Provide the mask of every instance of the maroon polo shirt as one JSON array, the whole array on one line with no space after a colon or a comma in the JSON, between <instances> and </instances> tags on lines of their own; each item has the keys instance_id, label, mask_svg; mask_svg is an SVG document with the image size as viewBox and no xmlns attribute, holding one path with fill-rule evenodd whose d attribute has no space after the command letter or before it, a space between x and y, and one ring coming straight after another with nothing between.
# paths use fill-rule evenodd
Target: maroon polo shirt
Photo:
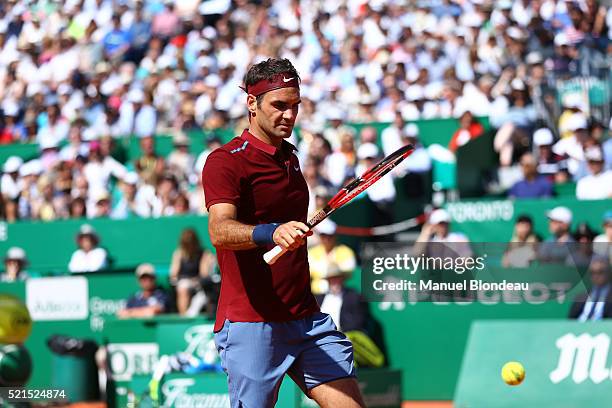
<instances>
[{"instance_id":1,"label":"maroon polo shirt","mask_svg":"<svg viewBox=\"0 0 612 408\"><path fill-rule=\"evenodd\" d=\"M237 206L237 221L251 225L297 221L306 222L308 202L308 188L300 169L294 146L284 140L280 149L265 143L245 130L242 134L211 153L207 158L202 177L207 209L218 203L229 203ZM302 245L298 250L288 252L273 265L267 265L263 259L263 254L274 246L269 245L248 250L235 250L217 249L217 255L222 277L220 295L214 331L220 330L225 320L245 322L276 322L300 319L317 312L319 308L310 289L310 279L306 245Z\"/></svg>"}]
</instances>

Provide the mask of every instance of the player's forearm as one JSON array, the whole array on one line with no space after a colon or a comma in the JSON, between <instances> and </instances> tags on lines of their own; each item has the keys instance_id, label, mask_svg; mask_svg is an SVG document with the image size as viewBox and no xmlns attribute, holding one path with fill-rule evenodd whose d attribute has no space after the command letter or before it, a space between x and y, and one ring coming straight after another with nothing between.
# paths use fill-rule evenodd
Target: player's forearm
<instances>
[{"instance_id":1,"label":"player's forearm","mask_svg":"<svg viewBox=\"0 0 612 408\"><path fill-rule=\"evenodd\" d=\"M238 250L243 250L255 248L257 246L253 240L253 234L254 226L244 224L232 219L225 219L209 224L209 230L212 244L219 249Z\"/></svg>"}]
</instances>

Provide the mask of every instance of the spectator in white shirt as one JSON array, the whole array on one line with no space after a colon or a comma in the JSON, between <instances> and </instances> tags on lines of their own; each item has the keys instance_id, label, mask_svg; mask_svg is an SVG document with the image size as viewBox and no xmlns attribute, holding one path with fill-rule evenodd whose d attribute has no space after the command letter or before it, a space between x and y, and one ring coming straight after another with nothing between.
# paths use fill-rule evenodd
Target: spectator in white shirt
<instances>
[{"instance_id":1,"label":"spectator in white shirt","mask_svg":"<svg viewBox=\"0 0 612 408\"><path fill-rule=\"evenodd\" d=\"M0 282L13 282L26 280L29 276L25 269L27 268L28 262L25 251L19 247L11 247L7 252L4 261L4 274L0 274Z\"/></svg>"},{"instance_id":2,"label":"spectator in white shirt","mask_svg":"<svg viewBox=\"0 0 612 408\"><path fill-rule=\"evenodd\" d=\"M594 252L600 255L603 255L608 257L610 263L612 264L612 210L609 210L604 213L603 220L603 233L595 237L593 241L594 244L593 247Z\"/></svg>"},{"instance_id":3,"label":"spectator in white shirt","mask_svg":"<svg viewBox=\"0 0 612 408\"><path fill-rule=\"evenodd\" d=\"M576 197L581 200L595 200L612 198L612 170L604 170L605 164L602 149L598 146L591 146L585 150L585 156L590 174L582 178L577 182L576 189Z\"/></svg>"},{"instance_id":4,"label":"spectator in white shirt","mask_svg":"<svg viewBox=\"0 0 612 408\"><path fill-rule=\"evenodd\" d=\"M342 130L339 137L340 141L340 145L339 148L325 159L325 171L330 182L337 187L342 186L347 179L354 177L354 170L356 162L356 158L353 132Z\"/></svg>"},{"instance_id":5,"label":"spectator in white shirt","mask_svg":"<svg viewBox=\"0 0 612 408\"><path fill-rule=\"evenodd\" d=\"M577 179L578 173L582 162L584 162L584 148L590 137L588 130L588 122L586 116L581 113L574 113L568 120L568 128L573 134L569 137L563 138L553 145L552 149L553 153L567 159L567 164L569 172Z\"/></svg>"},{"instance_id":6,"label":"spectator in white shirt","mask_svg":"<svg viewBox=\"0 0 612 408\"><path fill-rule=\"evenodd\" d=\"M383 150L384 155L387 156L392 153L398 149L402 146L401 136L402 130L404 126L404 121L400 112L396 112L393 122L390 126L382 130L381 135L381 142Z\"/></svg>"},{"instance_id":7,"label":"spectator in white shirt","mask_svg":"<svg viewBox=\"0 0 612 408\"><path fill-rule=\"evenodd\" d=\"M423 173L429 171L431 168L431 159L427 151L419 141L419 129L417 125L413 123L409 123L402 129L401 136L401 146L412 144L415 149L397 168L395 173L399 178L408 172L413 173Z\"/></svg>"},{"instance_id":8,"label":"spectator in white shirt","mask_svg":"<svg viewBox=\"0 0 612 408\"><path fill-rule=\"evenodd\" d=\"M99 247L99 238L93 227L88 224L83 224L80 229L76 239L79 248L72 255L68 267L69 271L73 273L80 272L93 272L101 270L107 266L107 252L103 248Z\"/></svg>"},{"instance_id":9,"label":"spectator in white shirt","mask_svg":"<svg viewBox=\"0 0 612 408\"><path fill-rule=\"evenodd\" d=\"M157 114L154 107L151 104L151 97L140 89L131 89L127 96L127 102L121 104L119 122L122 135L135 135L139 137L151 136L155 133L157 121Z\"/></svg>"},{"instance_id":10,"label":"spectator in white shirt","mask_svg":"<svg viewBox=\"0 0 612 408\"><path fill-rule=\"evenodd\" d=\"M68 138L69 140L69 144L62 148L59 153L60 160L65 161L71 162L75 160L78 155L85 156L86 158L89 152L88 144L83 143L82 138L82 127L80 126L74 125L70 127Z\"/></svg>"},{"instance_id":11,"label":"spectator in white shirt","mask_svg":"<svg viewBox=\"0 0 612 408\"><path fill-rule=\"evenodd\" d=\"M46 112L46 123L38 129L37 142L40 144L51 142L58 144L67 138L69 131L69 124L67 120L61 116L60 108L57 104L48 105Z\"/></svg>"},{"instance_id":12,"label":"spectator in white shirt","mask_svg":"<svg viewBox=\"0 0 612 408\"><path fill-rule=\"evenodd\" d=\"M455 258L460 257L468 257L472 255L468 237L462 233L454 232L450 231L451 216L445 209L435 209L429 216L428 222L424 224L415 244L413 248L413 253L417 256L424 254L427 256L432 256L444 258L449 257Z\"/></svg>"},{"instance_id":13,"label":"spectator in white shirt","mask_svg":"<svg viewBox=\"0 0 612 408\"><path fill-rule=\"evenodd\" d=\"M84 168L84 174L87 179L89 186L89 191L90 195L101 190L108 190L111 175L117 179L122 179L127 172L126 168L109 154L111 147L108 141L101 142L95 141L90 143L90 150L89 161ZM108 135L107 138L111 141L113 140Z\"/></svg>"},{"instance_id":14,"label":"spectator in white shirt","mask_svg":"<svg viewBox=\"0 0 612 408\"><path fill-rule=\"evenodd\" d=\"M138 184L140 180L136 172L129 172L124 177L121 184L122 196L111 212L111 218L118 219L124 219L134 217L149 217L151 213L151 208L146 199L145 196L144 190L139 190Z\"/></svg>"},{"instance_id":15,"label":"spectator in white shirt","mask_svg":"<svg viewBox=\"0 0 612 408\"><path fill-rule=\"evenodd\" d=\"M375 206L375 212L373 215L373 219L377 225L387 225L393 222L393 202L396 196L396 191L392 172L388 177L383 177L365 191L366 193ZM373 167L380 158L380 153L378 147L372 143L364 143L357 149L357 155L359 162L355 169L356 176L361 176L364 172Z\"/></svg>"},{"instance_id":16,"label":"spectator in white shirt","mask_svg":"<svg viewBox=\"0 0 612 408\"><path fill-rule=\"evenodd\" d=\"M0 191L4 197L13 200L19 196L22 188L19 178L19 171L24 161L18 156L10 156L3 166L3 173L0 183Z\"/></svg>"},{"instance_id":17,"label":"spectator in white shirt","mask_svg":"<svg viewBox=\"0 0 612 408\"><path fill-rule=\"evenodd\" d=\"M190 180L193 174L192 170L194 166L194 156L189 152L190 140L188 136L182 132L178 132L173 138L174 150L169 155L167 159L167 163L169 171L176 176L178 180Z\"/></svg>"},{"instance_id":18,"label":"spectator in white shirt","mask_svg":"<svg viewBox=\"0 0 612 408\"><path fill-rule=\"evenodd\" d=\"M435 209L430 215L427 223L423 225L421 232L416 242L433 242L448 243L461 242L466 243L470 240L462 233L454 232L450 232L450 226L451 218L449 213L444 209Z\"/></svg>"},{"instance_id":19,"label":"spectator in white shirt","mask_svg":"<svg viewBox=\"0 0 612 408\"><path fill-rule=\"evenodd\" d=\"M194 172L200 177L207 158L210 153L215 150L219 147L221 147L223 143L221 142L220 138L215 135L207 137L206 142L207 148L199 154L195 162L194 168Z\"/></svg>"}]
</instances>

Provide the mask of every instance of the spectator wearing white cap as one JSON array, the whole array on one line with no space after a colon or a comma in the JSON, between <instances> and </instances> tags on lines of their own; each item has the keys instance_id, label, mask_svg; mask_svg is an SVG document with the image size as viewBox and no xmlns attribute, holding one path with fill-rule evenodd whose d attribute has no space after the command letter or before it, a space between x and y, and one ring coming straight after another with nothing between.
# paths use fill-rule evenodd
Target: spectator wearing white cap
<instances>
[{"instance_id":1,"label":"spectator wearing white cap","mask_svg":"<svg viewBox=\"0 0 612 408\"><path fill-rule=\"evenodd\" d=\"M352 249L344 244L338 244L336 238L336 231L337 225L329 219L325 219L314 229L319 237L320 243L308 249L308 255L311 277L311 288L314 295L327 293L328 289L328 283L325 279L326 274L330 268L334 267L345 273L351 273L356 266L356 258Z\"/></svg>"},{"instance_id":2,"label":"spectator wearing white cap","mask_svg":"<svg viewBox=\"0 0 612 408\"><path fill-rule=\"evenodd\" d=\"M420 142L419 133L419 129L417 125L413 123L408 123L403 128L401 134L401 146L409 144L413 145L415 149L403 162L398 165L396 173L396 176L401 177L407 173L424 173L430 171L432 166L431 159L427 151Z\"/></svg>"},{"instance_id":3,"label":"spectator wearing white cap","mask_svg":"<svg viewBox=\"0 0 612 408\"><path fill-rule=\"evenodd\" d=\"M145 318L154 316L168 311L169 307L169 301L168 296L164 290L157 286L156 273L155 267L149 263L142 263L136 268L135 273L141 290L128 299L124 308L120 310L117 314L119 318Z\"/></svg>"},{"instance_id":4,"label":"spectator wearing white cap","mask_svg":"<svg viewBox=\"0 0 612 408\"><path fill-rule=\"evenodd\" d=\"M533 143L537 159L537 170L539 174L552 178L560 169L560 158L552 153L552 146L554 141L554 137L550 129L546 128L540 128L535 131L533 135Z\"/></svg>"},{"instance_id":5,"label":"spectator wearing white cap","mask_svg":"<svg viewBox=\"0 0 612 408\"><path fill-rule=\"evenodd\" d=\"M383 177L365 191L370 200L377 205L378 209L383 212L379 215L383 216L382 222L393 222L388 219L390 215L388 206L392 203L396 196L396 191L394 183L393 173ZM357 150L358 164L355 169L356 175L360 176L366 171L374 166L381 157L379 149L374 143L362 143Z\"/></svg>"},{"instance_id":6,"label":"spectator wearing white cap","mask_svg":"<svg viewBox=\"0 0 612 408\"><path fill-rule=\"evenodd\" d=\"M323 111L328 125L322 132L322 133L326 140L330 143L333 150L336 151L340 146L340 139L341 135L347 132L347 127L343 125L346 118L345 112L338 106L333 106Z\"/></svg>"},{"instance_id":7,"label":"spectator wearing white cap","mask_svg":"<svg viewBox=\"0 0 612 408\"><path fill-rule=\"evenodd\" d=\"M39 199L38 180L43 172L42 164L38 158L25 163L20 167L19 174L21 178L20 180L23 184L18 203L19 207L19 218L24 219L28 219L32 218L32 203Z\"/></svg>"},{"instance_id":8,"label":"spectator wearing white cap","mask_svg":"<svg viewBox=\"0 0 612 408\"><path fill-rule=\"evenodd\" d=\"M444 258L449 257L454 258L472 256L472 251L470 246L468 237L461 233L450 231L451 216L445 209L435 209L429 216L428 220L423 226L413 248L413 252L414 256L423 256Z\"/></svg>"},{"instance_id":9,"label":"spectator wearing white cap","mask_svg":"<svg viewBox=\"0 0 612 408\"><path fill-rule=\"evenodd\" d=\"M0 275L0 282L13 282L26 280L29 276L26 270L28 263L25 250L19 247L10 247L7 252L4 259L4 273Z\"/></svg>"},{"instance_id":10,"label":"spectator wearing white cap","mask_svg":"<svg viewBox=\"0 0 612 408\"><path fill-rule=\"evenodd\" d=\"M538 254L538 259L543 262L558 263L566 263L570 254L570 247L566 244L575 242L571 234L570 230L573 218L572 212L569 208L562 206L558 206L547 212L547 217L549 221L549 231L552 235L544 241L540 247Z\"/></svg>"},{"instance_id":11,"label":"spectator wearing white cap","mask_svg":"<svg viewBox=\"0 0 612 408\"><path fill-rule=\"evenodd\" d=\"M143 190L139 188L139 178L137 173L133 172L128 172L121 181L121 197L113 208L111 214L111 218L116 219L124 219L136 217L149 217L151 214L151 208L146 199L146 189Z\"/></svg>"},{"instance_id":12,"label":"spectator wearing white cap","mask_svg":"<svg viewBox=\"0 0 612 408\"><path fill-rule=\"evenodd\" d=\"M433 242L448 243L452 242L461 243L461 242L466 243L470 240L462 233L450 231L450 227L451 217L447 210L443 209L436 209L429 214L428 222L423 225L422 229L417 241L421 243L428 242Z\"/></svg>"},{"instance_id":13,"label":"spectator wearing white cap","mask_svg":"<svg viewBox=\"0 0 612 408\"><path fill-rule=\"evenodd\" d=\"M571 137L574 131L571 117L577 113L584 113L586 110L586 105L581 94L573 92L565 95L562 99L562 106L564 110L559 117L558 126L561 138Z\"/></svg>"},{"instance_id":14,"label":"spectator wearing white cap","mask_svg":"<svg viewBox=\"0 0 612 408\"><path fill-rule=\"evenodd\" d=\"M568 127L573 133L570 137L564 138L555 143L552 148L552 152L567 159L567 166L570 173L577 179L581 176L579 174L581 163L585 162L584 152L584 148L589 142L591 138L588 129L588 124L587 117L581 113L575 113L568 120Z\"/></svg>"},{"instance_id":15,"label":"spectator wearing white cap","mask_svg":"<svg viewBox=\"0 0 612 408\"><path fill-rule=\"evenodd\" d=\"M40 159L41 164L45 172L50 172L57 166L60 161L59 150L59 142L51 138L44 138L39 144L39 149L41 150Z\"/></svg>"},{"instance_id":16,"label":"spectator wearing white cap","mask_svg":"<svg viewBox=\"0 0 612 408\"><path fill-rule=\"evenodd\" d=\"M73 273L82 272L95 272L107 267L107 251L99 246L99 236L91 225L87 224L83 224L80 228L76 238L78 249L72 255L68 267L69 271Z\"/></svg>"},{"instance_id":17,"label":"spectator wearing white cap","mask_svg":"<svg viewBox=\"0 0 612 408\"><path fill-rule=\"evenodd\" d=\"M23 183L19 178L19 174L20 168L23 164L23 160L17 156L10 156L4 164L2 168L3 174L0 180L0 191L5 199L13 200L18 197L23 187Z\"/></svg>"},{"instance_id":18,"label":"spectator wearing white cap","mask_svg":"<svg viewBox=\"0 0 612 408\"><path fill-rule=\"evenodd\" d=\"M576 197L581 200L596 200L612 198L612 170L605 170L605 166L603 152L600 146L591 146L585 149L585 157L588 167L589 175L583 177L577 182L576 189Z\"/></svg>"}]
</instances>

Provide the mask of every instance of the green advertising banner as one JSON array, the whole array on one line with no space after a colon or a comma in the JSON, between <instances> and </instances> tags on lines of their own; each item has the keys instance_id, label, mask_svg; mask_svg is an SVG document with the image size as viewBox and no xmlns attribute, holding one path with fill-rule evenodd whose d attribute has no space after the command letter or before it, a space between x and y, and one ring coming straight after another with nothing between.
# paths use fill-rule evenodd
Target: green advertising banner
<instances>
[{"instance_id":1,"label":"green advertising banner","mask_svg":"<svg viewBox=\"0 0 612 408\"><path fill-rule=\"evenodd\" d=\"M25 345L34 358L34 370L29 382L30 386L36 388L48 387L51 383L52 369L52 354L46 343L51 335L62 335L93 339L99 342L103 340L103 331L107 322L116 320L115 314L125 303L128 297L139 289L133 273L95 274L90 275L31 279L25 282L9 283L0 283L0 293L14 294L25 302L33 319L32 331ZM144 330L136 330L134 336L142 338ZM135 323L131 323L127 326L135 327Z\"/></svg>"},{"instance_id":2,"label":"green advertising banner","mask_svg":"<svg viewBox=\"0 0 612 408\"><path fill-rule=\"evenodd\" d=\"M480 319L492 320L497 319L562 319L566 317L569 309L569 303L557 301L526 303L515 303L500 296L494 296L486 303L419 302L413 304L406 302L383 302L370 304L370 309L373 315L382 325L385 347L390 366L402 370L402 391L404 399L417 400L452 400L461 367L461 363L472 321Z\"/></svg>"},{"instance_id":3,"label":"green advertising banner","mask_svg":"<svg viewBox=\"0 0 612 408\"><path fill-rule=\"evenodd\" d=\"M526 407L549 408L596 408L612 406L612 382L611 370L612 362L609 356L610 340L612 336L612 322L592 322L586 323L544 320L540 321L500 321L476 322L472 325L455 398L455 408L507 408ZM517 386L509 386L502 379L500 374L502 366L509 361L519 361L525 368L526 375L523 383Z\"/></svg>"},{"instance_id":4,"label":"green advertising banner","mask_svg":"<svg viewBox=\"0 0 612 408\"><path fill-rule=\"evenodd\" d=\"M596 231L601 231L603 214L607 211L612 209L612 199L604 200L586 201L573 198L556 198L554 199L524 200L493 200L463 201L455 203L449 203L446 207L450 214L452 221L452 229L466 234L472 242L508 242L511 238L514 226L514 222L518 216L525 214L531 216L534 222L534 229L543 239L550 236L546 212L557 206L567 206L573 213L572 230L580 223L585 222Z\"/></svg>"},{"instance_id":5,"label":"green advertising banner","mask_svg":"<svg viewBox=\"0 0 612 408\"><path fill-rule=\"evenodd\" d=\"M163 408L198 407L230 408L226 374L206 373L191 375L173 373L165 375L160 385L160 397ZM401 372L397 370L375 369L366 369L358 371L358 379L366 404L370 408L400 408L402 403L401 388ZM279 393L277 407L290 408L314 408L318 406L314 401L308 398L287 375L282 383ZM132 387L134 390L143 389L143 381L135 377Z\"/></svg>"}]
</instances>

